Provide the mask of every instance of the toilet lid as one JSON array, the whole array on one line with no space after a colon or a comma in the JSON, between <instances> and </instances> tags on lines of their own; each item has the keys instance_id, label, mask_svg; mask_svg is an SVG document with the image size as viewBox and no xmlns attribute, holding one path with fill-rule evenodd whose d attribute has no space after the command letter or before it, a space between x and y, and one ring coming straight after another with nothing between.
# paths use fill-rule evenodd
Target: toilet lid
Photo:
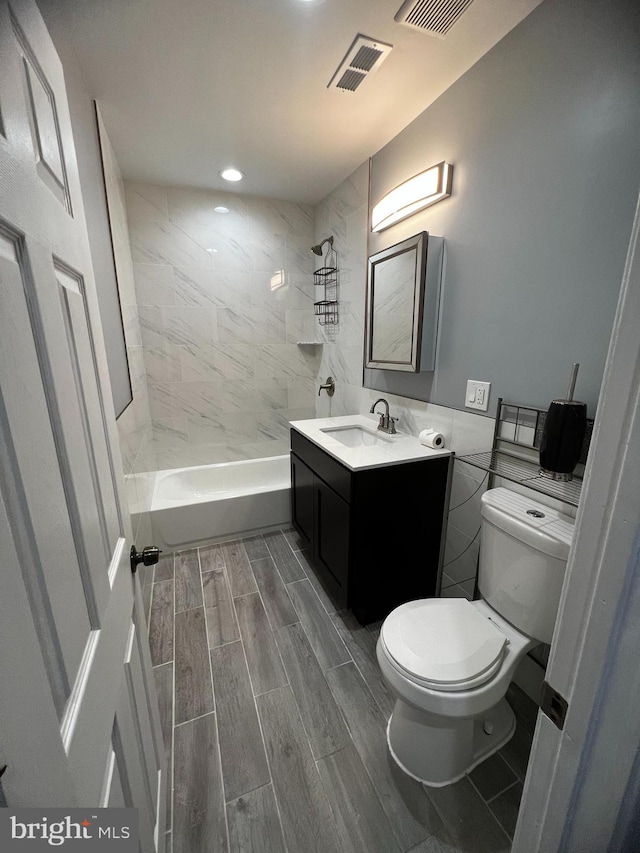
<instances>
[{"instance_id":1,"label":"toilet lid","mask_svg":"<svg viewBox=\"0 0 640 853\"><path fill-rule=\"evenodd\" d=\"M451 690L464 682L483 683L477 679L485 672L488 680L499 664L507 638L493 623L465 599L440 599L434 598L408 602L395 609L386 619L381 630L384 645L396 664L411 677L436 689Z\"/></svg>"}]
</instances>

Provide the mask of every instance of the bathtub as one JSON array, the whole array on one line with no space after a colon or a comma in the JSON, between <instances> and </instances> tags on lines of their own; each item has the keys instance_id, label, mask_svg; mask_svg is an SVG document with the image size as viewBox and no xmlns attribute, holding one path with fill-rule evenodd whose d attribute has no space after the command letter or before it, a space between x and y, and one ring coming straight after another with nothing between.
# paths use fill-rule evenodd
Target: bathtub
<instances>
[{"instance_id":1,"label":"bathtub","mask_svg":"<svg viewBox=\"0 0 640 853\"><path fill-rule=\"evenodd\" d=\"M151 521L155 544L164 550L175 550L197 544L276 528L290 523L290 463L288 454L283 456L166 470L157 472L151 503Z\"/></svg>"}]
</instances>

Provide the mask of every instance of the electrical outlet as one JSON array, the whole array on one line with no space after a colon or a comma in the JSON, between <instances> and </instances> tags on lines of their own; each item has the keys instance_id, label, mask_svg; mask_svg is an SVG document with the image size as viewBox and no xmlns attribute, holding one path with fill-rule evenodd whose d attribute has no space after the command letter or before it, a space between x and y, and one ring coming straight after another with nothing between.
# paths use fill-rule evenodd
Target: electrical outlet
<instances>
[{"instance_id":1,"label":"electrical outlet","mask_svg":"<svg viewBox=\"0 0 640 853\"><path fill-rule=\"evenodd\" d=\"M465 407L483 411L487 411L491 383L471 380L467 380Z\"/></svg>"}]
</instances>

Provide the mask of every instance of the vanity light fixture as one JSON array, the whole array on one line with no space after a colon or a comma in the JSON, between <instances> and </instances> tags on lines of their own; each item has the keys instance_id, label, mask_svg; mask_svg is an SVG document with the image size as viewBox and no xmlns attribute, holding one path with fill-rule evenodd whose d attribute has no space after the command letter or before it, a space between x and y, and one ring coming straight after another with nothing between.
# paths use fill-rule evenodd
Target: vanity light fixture
<instances>
[{"instance_id":1,"label":"vanity light fixture","mask_svg":"<svg viewBox=\"0 0 640 853\"><path fill-rule=\"evenodd\" d=\"M220 177L227 181L233 182L237 182L242 180L245 176L243 172L233 167L227 167L219 172Z\"/></svg>"},{"instance_id":2,"label":"vanity light fixture","mask_svg":"<svg viewBox=\"0 0 640 853\"><path fill-rule=\"evenodd\" d=\"M443 162L435 165L402 183L385 195L373 208L372 214L371 231L379 232L427 207L432 205L450 196L452 188L453 165Z\"/></svg>"}]
</instances>

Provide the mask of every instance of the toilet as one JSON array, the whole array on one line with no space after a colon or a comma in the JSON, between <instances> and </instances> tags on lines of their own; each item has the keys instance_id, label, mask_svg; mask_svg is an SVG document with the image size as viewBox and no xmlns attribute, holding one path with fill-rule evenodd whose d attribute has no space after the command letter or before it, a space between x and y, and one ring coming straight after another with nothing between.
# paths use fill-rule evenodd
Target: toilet
<instances>
[{"instance_id":1,"label":"toilet","mask_svg":"<svg viewBox=\"0 0 640 853\"><path fill-rule=\"evenodd\" d=\"M388 746L395 761L407 774L429 786L438 787L454 783L506 743L515 731L515 716L504 696L521 659L535 644L551 642L575 520L504 487L485 491L481 503L482 520L478 578L480 600L435 598L413 601L400 605L384 620L377 645L377 656L383 677L396 701L387 729Z\"/></svg>"}]
</instances>

